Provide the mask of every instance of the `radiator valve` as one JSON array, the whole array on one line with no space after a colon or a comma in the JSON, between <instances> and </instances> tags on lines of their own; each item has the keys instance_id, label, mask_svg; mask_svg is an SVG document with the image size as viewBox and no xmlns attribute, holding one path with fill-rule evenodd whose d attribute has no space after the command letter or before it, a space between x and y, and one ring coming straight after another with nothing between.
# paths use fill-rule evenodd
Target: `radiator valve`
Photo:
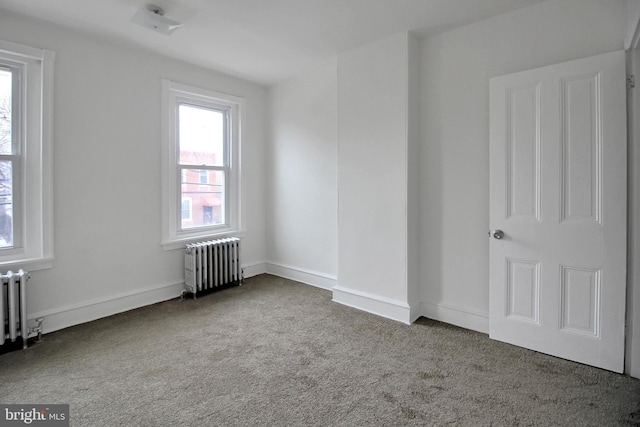
<instances>
[{"instance_id":1,"label":"radiator valve","mask_svg":"<svg viewBox=\"0 0 640 427\"><path fill-rule=\"evenodd\" d=\"M34 326L29 328L28 332L28 336L32 336L33 334L37 334L37 337L36 342L40 343L41 341L42 343L43 324L44 318L37 318L35 319L36 325Z\"/></svg>"}]
</instances>

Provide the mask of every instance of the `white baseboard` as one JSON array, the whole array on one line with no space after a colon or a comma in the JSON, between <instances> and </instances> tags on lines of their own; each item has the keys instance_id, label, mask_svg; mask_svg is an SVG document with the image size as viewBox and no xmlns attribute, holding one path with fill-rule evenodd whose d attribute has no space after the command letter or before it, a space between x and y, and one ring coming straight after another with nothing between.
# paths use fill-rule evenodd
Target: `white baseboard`
<instances>
[{"instance_id":1,"label":"white baseboard","mask_svg":"<svg viewBox=\"0 0 640 427\"><path fill-rule=\"evenodd\" d=\"M112 296L94 299L66 306L34 313L28 313L30 327L37 318L44 318L43 325L43 333L47 333L106 317L123 312L164 301L180 296L184 289L184 282L161 285L133 291Z\"/></svg>"},{"instance_id":2,"label":"white baseboard","mask_svg":"<svg viewBox=\"0 0 640 427\"><path fill-rule=\"evenodd\" d=\"M304 269L281 264L273 262L266 262L266 273L296 281L324 289L331 290L336 284L337 279L335 276Z\"/></svg>"},{"instance_id":3,"label":"white baseboard","mask_svg":"<svg viewBox=\"0 0 640 427\"><path fill-rule=\"evenodd\" d=\"M407 324L411 324L421 316L484 333L489 333L489 321L488 314L451 306L423 302L413 307L404 302L337 285L337 278L334 276L272 262L259 262L243 266L245 278L267 273L332 291L334 302ZM33 326L36 318L44 318L43 333L47 333L106 317L130 310L179 297L184 289L184 282L159 285L111 296L89 300L79 303L28 314L29 326Z\"/></svg>"},{"instance_id":4,"label":"white baseboard","mask_svg":"<svg viewBox=\"0 0 640 427\"><path fill-rule=\"evenodd\" d=\"M247 264L242 267L243 268L244 278L249 278L257 275L266 273L266 262L259 262L257 263Z\"/></svg>"},{"instance_id":5,"label":"white baseboard","mask_svg":"<svg viewBox=\"0 0 640 427\"><path fill-rule=\"evenodd\" d=\"M185 289L184 282L157 285L120 294L90 300L70 305L28 314L29 326L35 325L35 319L44 317L43 326L43 333L47 333L99 319L123 312L164 301L179 297ZM265 263L256 263L243 266L245 278L265 273L266 269Z\"/></svg>"},{"instance_id":6,"label":"white baseboard","mask_svg":"<svg viewBox=\"0 0 640 427\"><path fill-rule=\"evenodd\" d=\"M423 317L423 311L422 304L423 303L420 302L410 305L410 323L414 323L419 317Z\"/></svg>"},{"instance_id":7,"label":"white baseboard","mask_svg":"<svg viewBox=\"0 0 640 427\"><path fill-rule=\"evenodd\" d=\"M423 301L421 304L421 315L430 319L437 320L446 323L487 334L489 333L489 318L488 313L483 313L461 308L439 304L428 303Z\"/></svg>"},{"instance_id":8,"label":"white baseboard","mask_svg":"<svg viewBox=\"0 0 640 427\"><path fill-rule=\"evenodd\" d=\"M403 302L384 297L336 285L332 288L333 292L333 301L344 305L394 320L407 324L411 324L413 320L410 306Z\"/></svg>"}]
</instances>

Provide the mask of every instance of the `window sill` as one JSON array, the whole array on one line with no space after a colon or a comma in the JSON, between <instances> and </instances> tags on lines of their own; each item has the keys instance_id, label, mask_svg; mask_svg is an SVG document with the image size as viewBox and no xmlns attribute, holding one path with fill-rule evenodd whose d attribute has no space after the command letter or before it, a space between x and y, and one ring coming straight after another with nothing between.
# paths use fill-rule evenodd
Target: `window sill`
<instances>
[{"instance_id":1,"label":"window sill","mask_svg":"<svg viewBox=\"0 0 640 427\"><path fill-rule=\"evenodd\" d=\"M0 261L0 272L5 273L10 270L15 272L21 269L27 272L48 269L53 267L53 262L54 258L52 256L51 258L35 259L15 260L3 262Z\"/></svg>"},{"instance_id":2,"label":"window sill","mask_svg":"<svg viewBox=\"0 0 640 427\"><path fill-rule=\"evenodd\" d=\"M187 244L204 241L225 238L230 237L234 237L243 238L246 234L246 230L235 230L231 231L227 231L218 233L185 238L162 242L161 244L162 248L166 251L180 249L184 249Z\"/></svg>"}]
</instances>

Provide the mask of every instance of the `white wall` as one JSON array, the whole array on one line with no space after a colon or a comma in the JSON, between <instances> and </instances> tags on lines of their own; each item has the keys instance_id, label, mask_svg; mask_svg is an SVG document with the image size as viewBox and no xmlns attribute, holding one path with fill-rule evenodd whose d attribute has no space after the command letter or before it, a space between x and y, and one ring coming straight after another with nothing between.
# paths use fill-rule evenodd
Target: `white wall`
<instances>
[{"instance_id":1,"label":"white wall","mask_svg":"<svg viewBox=\"0 0 640 427\"><path fill-rule=\"evenodd\" d=\"M616 50L622 50L627 24L627 1L573 0L554 0L424 39L421 44L421 134L423 139L421 149L421 263L422 299L428 316L487 333L489 301L488 264L489 243L487 233L489 222L489 149L488 84L491 77Z\"/></svg>"},{"instance_id":2,"label":"white wall","mask_svg":"<svg viewBox=\"0 0 640 427\"><path fill-rule=\"evenodd\" d=\"M409 141L409 61L410 37L406 32L359 48L338 57L338 284L334 289L334 300L406 322L410 322L408 247L408 188L411 172L408 167Z\"/></svg>"},{"instance_id":3,"label":"white wall","mask_svg":"<svg viewBox=\"0 0 640 427\"><path fill-rule=\"evenodd\" d=\"M267 228L266 270L272 273L328 289L335 285L337 273L337 64L333 61L321 69L297 79L291 80L272 87L269 92L270 133L267 151Z\"/></svg>"},{"instance_id":4,"label":"white wall","mask_svg":"<svg viewBox=\"0 0 640 427\"><path fill-rule=\"evenodd\" d=\"M629 49L636 40L633 38L636 37L636 32L640 18L640 0L627 0L627 30L625 42L625 49Z\"/></svg>"},{"instance_id":5,"label":"white wall","mask_svg":"<svg viewBox=\"0 0 640 427\"><path fill-rule=\"evenodd\" d=\"M45 316L45 332L180 295L183 277L183 250L164 251L160 245L160 82L162 78L245 97L248 124L243 135L242 167L245 171L247 226L243 255L245 265L264 260L264 150L263 145L266 98L264 88L241 80L83 34L73 32L42 22L28 19L3 11L0 15L0 39L52 50L56 52L54 95L54 227L55 260L53 268L34 272L28 286L28 317Z\"/></svg>"}]
</instances>

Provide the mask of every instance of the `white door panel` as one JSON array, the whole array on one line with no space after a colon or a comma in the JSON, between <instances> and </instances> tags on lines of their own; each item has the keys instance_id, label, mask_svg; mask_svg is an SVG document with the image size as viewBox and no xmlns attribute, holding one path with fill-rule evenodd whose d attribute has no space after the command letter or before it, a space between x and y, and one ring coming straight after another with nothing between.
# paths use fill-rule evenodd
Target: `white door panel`
<instances>
[{"instance_id":1,"label":"white door panel","mask_svg":"<svg viewBox=\"0 0 640 427\"><path fill-rule=\"evenodd\" d=\"M625 64L623 51L607 54L495 78L490 83L491 182L490 227L504 231L504 239L490 238L490 337L561 357L619 372L623 370L626 261L626 125Z\"/></svg>"}]
</instances>

